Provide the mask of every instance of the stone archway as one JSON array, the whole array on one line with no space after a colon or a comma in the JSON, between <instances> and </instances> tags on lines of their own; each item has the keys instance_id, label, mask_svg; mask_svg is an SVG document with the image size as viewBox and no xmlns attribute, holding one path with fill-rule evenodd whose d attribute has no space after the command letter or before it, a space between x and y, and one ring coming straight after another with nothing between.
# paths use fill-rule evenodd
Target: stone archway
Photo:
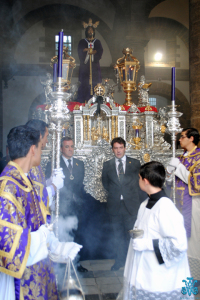
<instances>
[{"instance_id":1,"label":"stone archway","mask_svg":"<svg viewBox=\"0 0 200 300\"><path fill-rule=\"evenodd\" d=\"M148 38L153 39L171 39L176 37L177 36L183 41L188 50L189 50L189 31L185 26L174 20L162 17L152 17L148 19L148 23L147 30Z\"/></svg>"},{"instance_id":2,"label":"stone archway","mask_svg":"<svg viewBox=\"0 0 200 300\"><path fill-rule=\"evenodd\" d=\"M176 105L180 105L179 106L177 110L183 113L183 114L180 119L181 127L186 128L186 127L190 127L191 119L191 110L190 105L188 102L188 101L181 91L180 91L177 87L175 91L176 95L175 99ZM159 95L163 97L164 97L170 101L171 99L171 85L163 82L153 82L153 83L150 89L150 95Z\"/></svg>"}]
</instances>

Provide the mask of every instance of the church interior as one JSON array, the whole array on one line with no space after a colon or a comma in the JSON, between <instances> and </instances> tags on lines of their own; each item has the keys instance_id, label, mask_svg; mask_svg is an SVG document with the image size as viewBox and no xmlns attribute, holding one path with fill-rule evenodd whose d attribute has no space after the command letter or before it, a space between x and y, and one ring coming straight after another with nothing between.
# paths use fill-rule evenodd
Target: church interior
<instances>
[{"instance_id":1,"label":"church interior","mask_svg":"<svg viewBox=\"0 0 200 300\"><path fill-rule=\"evenodd\" d=\"M77 48L79 40L84 37L85 33L82 25L83 21L87 22L90 17L94 22L99 21L99 25L96 29L96 38L100 40L103 48L103 53L100 63L102 79L109 78L111 83L116 83L116 78L114 72L114 66L118 58L122 56L122 49L128 47L133 48L133 54L140 62L140 69L138 73L138 80L141 75L145 75L146 81L152 83L149 95L156 104L157 108L170 104L171 96L171 67L176 67L176 104L180 105L180 111L184 114L181 118L181 124L183 128L189 125L199 128L198 109L198 17L199 5L198 1L177 0L127 1L84 1L75 3L71 1L11 1L1 1L1 53L0 57L1 63L1 80L0 103L1 107L0 126L0 149L5 154L6 137L10 128L26 122L37 105L43 104L45 100L43 88L40 82L48 72L52 73L49 60L55 55L56 47L55 37L62 28L64 30L64 34L70 38L71 55L76 59L76 66L73 73L72 83L78 82L79 62ZM123 91L119 93L116 86L114 96L116 103L123 104L125 97ZM137 91L133 95L133 100L137 105ZM155 58L155 53L161 53L161 58Z\"/></svg>"}]
</instances>

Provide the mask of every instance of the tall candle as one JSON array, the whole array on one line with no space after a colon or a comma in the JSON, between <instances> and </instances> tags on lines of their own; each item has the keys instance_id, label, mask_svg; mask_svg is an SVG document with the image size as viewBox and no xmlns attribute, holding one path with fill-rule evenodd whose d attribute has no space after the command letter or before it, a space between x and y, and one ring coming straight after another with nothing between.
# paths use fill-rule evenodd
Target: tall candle
<instances>
[{"instance_id":1,"label":"tall candle","mask_svg":"<svg viewBox=\"0 0 200 300\"><path fill-rule=\"evenodd\" d=\"M175 101L175 67L172 67L172 71L171 84L171 100L174 101Z\"/></svg>"},{"instance_id":2,"label":"tall candle","mask_svg":"<svg viewBox=\"0 0 200 300\"><path fill-rule=\"evenodd\" d=\"M62 77L62 66L63 50L63 31L62 29L60 33L59 31L59 37L58 52L58 77Z\"/></svg>"}]
</instances>

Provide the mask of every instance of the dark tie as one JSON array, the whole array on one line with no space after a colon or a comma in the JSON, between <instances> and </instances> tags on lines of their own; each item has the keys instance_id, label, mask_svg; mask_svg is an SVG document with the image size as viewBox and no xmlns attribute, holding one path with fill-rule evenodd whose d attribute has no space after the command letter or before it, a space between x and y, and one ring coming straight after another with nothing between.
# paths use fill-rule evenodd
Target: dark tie
<instances>
[{"instance_id":1,"label":"dark tie","mask_svg":"<svg viewBox=\"0 0 200 300\"><path fill-rule=\"evenodd\" d=\"M68 168L71 173L72 170L71 159L68 159Z\"/></svg>"},{"instance_id":2,"label":"dark tie","mask_svg":"<svg viewBox=\"0 0 200 300\"><path fill-rule=\"evenodd\" d=\"M119 163L118 168L118 172L119 180L121 181L123 179L124 175L123 164L121 159L118 160Z\"/></svg>"}]
</instances>

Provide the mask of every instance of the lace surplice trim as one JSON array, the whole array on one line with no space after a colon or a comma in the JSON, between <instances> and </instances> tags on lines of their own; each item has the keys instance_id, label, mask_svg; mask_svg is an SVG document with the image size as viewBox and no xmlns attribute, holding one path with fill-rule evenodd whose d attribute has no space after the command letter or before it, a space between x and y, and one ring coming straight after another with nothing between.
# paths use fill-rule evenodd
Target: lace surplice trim
<instances>
[{"instance_id":1,"label":"lace surplice trim","mask_svg":"<svg viewBox=\"0 0 200 300\"><path fill-rule=\"evenodd\" d=\"M136 289L136 287L127 282L126 278L124 278L124 285L123 289L119 294L117 298L117 300L153 300L157 299L162 300L167 300L184 299L188 299L188 295L184 295L181 293L181 289L179 289L167 292L150 292L146 290ZM194 296L192 294L190 297L190 300L194 300Z\"/></svg>"},{"instance_id":2,"label":"lace surplice trim","mask_svg":"<svg viewBox=\"0 0 200 300\"><path fill-rule=\"evenodd\" d=\"M174 262L178 262L183 256L185 252L186 251L182 252L176 248L170 238L166 238L162 239L159 239L159 248L163 259L167 267L171 266L173 263Z\"/></svg>"}]
</instances>

